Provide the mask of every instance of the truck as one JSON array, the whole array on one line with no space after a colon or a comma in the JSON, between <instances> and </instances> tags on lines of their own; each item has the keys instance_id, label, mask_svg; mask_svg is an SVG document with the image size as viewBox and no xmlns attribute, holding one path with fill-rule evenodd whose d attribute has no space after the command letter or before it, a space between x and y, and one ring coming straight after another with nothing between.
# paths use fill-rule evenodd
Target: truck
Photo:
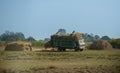
<instances>
[{"instance_id":1,"label":"truck","mask_svg":"<svg viewBox=\"0 0 120 73\"><path fill-rule=\"evenodd\" d=\"M48 41L47 45L48 45L53 48L57 48L59 52L60 51L65 51L67 49L74 49L76 51L83 51L83 49L85 49L84 35L83 33L75 32L74 33L68 34L56 34L52 35L50 41Z\"/></svg>"}]
</instances>

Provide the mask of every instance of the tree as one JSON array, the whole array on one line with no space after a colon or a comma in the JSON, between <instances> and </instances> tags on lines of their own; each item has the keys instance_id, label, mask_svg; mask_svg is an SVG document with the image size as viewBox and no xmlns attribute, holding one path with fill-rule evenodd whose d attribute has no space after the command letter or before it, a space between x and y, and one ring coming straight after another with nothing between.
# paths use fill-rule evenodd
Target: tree
<instances>
[{"instance_id":1,"label":"tree","mask_svg":"<svg viewBox=\"0 0 120 73\"><path fill-rule=\"evenodd\" d=\"M25 40L24 34L20 32L17 32L16 34L17 40L23 40L21 41Z\"/></svg>"},{"instance_id":2,"label":"tree","mask_svg":"<svg viewBox=\"0 0 120 73\"><path fill-rule=\"evenodd\" d=\"M20 32L15 33L13 32L7 31L1 35L0 38L1 41L13 41L24 40L25 39L24 34Z\"/></svg>"},{"instance_id":3,"label":"tree","mask_svg":"<svg viewBox=\"0 0 120 73\"><path fill-rule=\"evenodd\" d=\"M57 35L58 34L66 34L66 30L64 29L58 29Z\"/></svg>"},{"instance_id":4,"label":"tree","mask_svg":"<svg viewBox=\"0 0 120 73\"><path fill-rule=\"evenodd\" d=\"M95 40L94 35L92 33L90 34L85 33L85 41L87 42L91 42Z\"/></svg>"},{"instance_id":5,"label":"tree","mask_svg":"<svg viewBox=\"0 0 120 73\"><path fill-rule=\"evenodd\" d=\"M7 31L1 35L1 40L4 41L15 41L16 39L14 32L11 32Z\"/></svg>"},{"instance_id":6,"label":"tree","mask_svg":"<svg viewBox=\"0 0 120 73\"><path fill-rule=\"evenodd\" d=\"M99 35L95 35L91 33L92 34L85 33L85 41L88 42L92 42L101 38L100 37Z\"/></svg>"},{"instance_id":7,"label":"tree","mask_svg":"<svg viewBox=\"0 0 120 73\"><path fill-rule=\"evenodd\" d=\"M98 35L96 35L94 36L95 40L99 40L100 38L100 36Z\"/></svg>"},{"instance_id":8,"label":"tree","mask_svg":"<svg viewBox=\"0 0 120 73\"><path fill-rule=\"evenodd\" d=\"M85 41L88 42L89 42L89 36L88 38L89 34L85 33L84 37L85 35Z\"/></svg>"},{"instance_id":9,"label":"tree","mask_svg":"<svg viewBox=\"0 0 120 73\"><path fill-rule=\"evenodd\" d=\"M1 34L0 36L0 41L1 39Z\"/></svg>"},{"instance_id":10,"label":"tree","mask_svg":"<svg viewBox=\"0 0 120 73\"><path fill-rule=\"evenodd\" d=\"M35 41L35 39L31 36L30 36L25 40L28 41Z\"/></svg>"},{"instance_id":11,"label":"tree","mask_svg":"<svg viewBox=\"0 0 120 73\"><path fill-rule=\"evenodd\" d=\"M50 41L50 38L45 38L44 40L45 42Z\"/></svg>"},{"instance_id":12,"label":"tree","mask_svg":"<svg viewBox=\"0 0 120 73\"><path fill-rule=\"evenodd\" d=\"M107 36L102 36L102 38L100 39L105 40L110 40L111 38Z\"/></svg>"}]
</instances>

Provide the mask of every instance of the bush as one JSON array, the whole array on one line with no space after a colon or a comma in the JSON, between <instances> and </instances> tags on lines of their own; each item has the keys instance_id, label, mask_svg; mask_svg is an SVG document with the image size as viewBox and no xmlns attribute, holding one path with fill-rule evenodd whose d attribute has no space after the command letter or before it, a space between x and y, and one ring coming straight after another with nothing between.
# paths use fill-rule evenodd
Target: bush
<instances>
[{"instance_id":1,"label":"bush","mask_svg":"<svg viewBox=\"0 0 120 73\"><path fill-rule=\"evenodd\" d=\"M33 47L44 47L45 42L37 41L33 41L31 42Z\"/></svg>"},{"instance_id":2,"label":"bush","mask_svg":"<svg viewBox=\"0 0 120 73\"><path fill-rule=\"evenodd\" d=\"M87 48L89 48L92 43L93 42L85 42L86 49Z\"/></svg>"},{"instance_id":3,"label":"bush","mask_svg":"<svg viewBox=\"0 0 120 73\"><path fill-rule=\"evenodd\" d=\"M113 47L114 48L119 48L120 50L120 39L113 39L108 41Z\"/></svg>"},{"instance_id":4,"label":"bush","mask_svg":"<svg viewBox=\"0 0 120 73\"><path fill-rule=\"evenodd\" d=\"M7 44L3 41L0 41L0 47L5 46Z\"/></svg>"}]
</instances>

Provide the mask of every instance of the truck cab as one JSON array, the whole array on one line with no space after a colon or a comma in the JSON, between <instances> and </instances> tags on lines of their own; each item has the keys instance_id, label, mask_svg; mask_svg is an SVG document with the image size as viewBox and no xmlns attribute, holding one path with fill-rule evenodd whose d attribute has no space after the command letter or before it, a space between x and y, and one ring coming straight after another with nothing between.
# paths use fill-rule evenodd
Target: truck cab
<instances>
[{"instance_id":1,"label":"truck cab","mask_svg":"<svg viewBox=\"0 0 120 73\"><path fill-rule=\"evenodd\" d=\"M80 39L79 42L79 48L82 52L83 49L85 49L85 44L84 39Z\"/></svg>"}]
</instances>

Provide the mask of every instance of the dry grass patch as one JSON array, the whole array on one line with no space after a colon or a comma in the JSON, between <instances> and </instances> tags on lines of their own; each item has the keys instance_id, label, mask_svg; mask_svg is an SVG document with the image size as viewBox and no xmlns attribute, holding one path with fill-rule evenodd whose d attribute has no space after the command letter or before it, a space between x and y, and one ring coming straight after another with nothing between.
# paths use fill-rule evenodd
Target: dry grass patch
<instances>
[{"instance_id":1,"label":"dry grass patch","mask_svg":"<svg viewBox=\"0 0 120 73\"><path fill-rule=\"evenodd\" d=\"M85 50L87 51L79 52L38 52L20 51L6 51L0 52L0 56L3 60L0 61L0 73L4 73L5 71L9 73L120 73L120 50L99 50L101 51L95 50Z\"/></svg>"}]
</instances>

